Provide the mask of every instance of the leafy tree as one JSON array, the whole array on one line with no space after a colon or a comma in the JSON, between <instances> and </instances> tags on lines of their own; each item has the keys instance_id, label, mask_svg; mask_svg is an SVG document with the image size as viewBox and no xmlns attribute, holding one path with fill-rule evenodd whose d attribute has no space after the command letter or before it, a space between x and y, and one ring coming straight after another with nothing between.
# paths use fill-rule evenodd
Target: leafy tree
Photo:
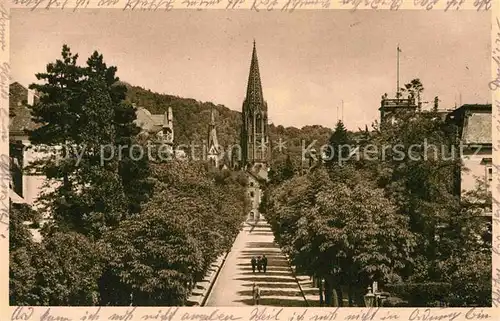
<instances>
[{"instance_id":1,"label":"leafy tree","mask_svg":"<svg viewBox=\"0 0 500 321\"><path fill-rule=\"evenodd\" d=\"M72 232L61 233L57 232L44 238L41 244L34 243L18 249L11 253L10 280L10 299L12 304L19 305L49 305L53 306L62 305L82 306L95 305L98 299L97 281L101 273L102 264L99 247L80 234Z\"/></svg>"},{"instance_id":2,"label":"leafy tree","mask_svg":"<svg viewBox=\"0 0 500 321\"><path fill-rule=\"evenodd\" d=\"M444 279L451 284L451 288L448 299L452 306L469 306L473 305L482 306L491 306L492 302L491 291L492 291L491 272L491 266L492 262L491 252L487 251L474 251L467 253L460 251L455 254L444 261L443 267L445 271Z\"/></svg>"},{"instance_id":3,"label":"leafy tree","mask_svg":"<svg viewBox=\"0 0 500 321\"><path fill-rule=\"evenodd\" d=\"M33 243L31 243L24 246L9 250L9 299L10 305L16 305L20 306L25 305L34 305L38 303L38 298L34 291L37 280L37 269L33 266L32 261L33 255L36 249L37 245ZM10 232L10 235L17 232L15 230Z\"/></svg>"},{"instance_id":4,"label":"leafy tree","mask_svg":"<svg viewBox=\"0 0 500 321\"><path fill-rule=\"evenodd\" d=\"M385 190L386 195L393 200L398 207L398 211L407 215L410 221L410 229L417 236L419 246L416 252L423 255L422 259L434 262L438 255L437 233L439 228L458 212L460 207L459 201L454 189L456 171L461 165L460 159L453 152L452 147L455 143L454 128L447 124L433 113L403 114L397 123L387 127L376 135L372 142L378 146L391 146L383 154L379 151L378 160L370 167L377 177L378 185ZM438 273L434 264L429 264L429 272L437 277Z\"/></svg>"},{"instance_id":5,"label":"leafy tree","mask_svg":"<svg viewBox=\"0 0 500 321\"><path fill-rule=\"evenodd\" d=\"M294 165L289 154L287 154L285 160L282 156L279 160L275 160L271 166L269 173L269 179L272 184L277 184L282 182L291 178L295 175L295 170Z\"/></svg>"},{"instance_id":6,"label":"leafy tree","mask_svg":"<svg viewBox=\"0 0 500 321\"><path fill-rule=\"evenodd\" d=\"M203 254L195 237L190 232L190 222L186 216L181 215L177 216L165 215L158 207L154 210L147 210L142 216L141 220L129 219L122 222L119 228L106 235L106 240L113 248L115 258L110 260L110 266L122 284L114 284L115 288L123 288L123 284L129 285L133 295L132 299L133 305L182 305L188 297L190 289L187 284L194 281L193 276L203 272Z\"/></svg>"},{"instance_id":7,"label":"leafy tree","mask_svg":"<svg viewBox=\"0 0 500 321\"><path fill-rule=\"evenodd\" d=\"M361 162L352 159L344 163L342 167L329 165L326 176L324 166L317 167L307 175L273 186L269 193L267 216L272 226L277 241L288 254L301 272L325 278L325 298L327 302L336 301L332 288L345 288L356 297L355 285L375 280L394 289L404 282L408 284L409 296L425 295L427 299L417 304L432 305L432 299L452 288L457 292L447 299L454 305L486 304L489 285L486 277L490 269L485 253L489 253L491 241L485 230L485 223L478 221L478 215L491 205L490 196L479 190L471 195L474 202L460 202L455 186L457 173L462 165L455 148L457 144L456 129L441 118L435 111L418 113L401 113L395 123L369 133L360 133L363 148L369 144L380 147L370 159L362 149ZM329 141L332 146L349 143L353 138L339 124ZM480 273L473 277L471 269L459 268L458 262L471 261L478 258L483 266L474 266ZM413 96L422 94L423 87L419 80L414 80L405 89ZM366 230L357 234L361 226ZM427 287L435 290L426 292Z\"/></svg>"},{"instance_id":8,"label":"leafy tree","mask_svg":"<svg viewBox=\"0 0 500 321\"><path fill-rule=\"evenodd\" d=\"M212 263L218 256L229 250L236 236L239 232L249 205L244 190L246 179L240 174L226 170L210 172L207 164L173 161L153 165L154 188L153 195L144 208L139 221L134 217L121 222L118 228L105 234L104 241L108 250L109 264L106 268L106 278L100 281L105 303L125 305L130 303L128 295L122 296L112 294L119 291L132 294L132 303L139 305L184 305L194 283L202 279Z\"/></svg>"},{"instance_id":9,"label":"leafy tree","mask_svg":"<svg viewBox=\"0 0 500 321\"><path fill-rule=\"evenodd\" d=\"M11 305L28 305L36 301L36 297L32 294L36 281L36 270L31 263L32 255L36 248L36 244L32 241L32 235L24 223L30 218L26 211L10 201L9 226L9 298Z\"/></svg>"},{"instance_id":10,"label":"leafy tree","mask_svg":"<svg viewBox=\"0 0 500 321\"><path fill-rule=\"evenodd\" d=\"M394 277L407 264L413 243L412 235L408 231L405 217L397 213L395 207L384 196L382 190L375 188L362 173L356 174L355 170L348 166L336 169L343 172L344 179L334 181L324 167L320 167L309 174L287 182L283 186L276 189L271 200L268 215L278 242L289 255L299 271L325 279L325 300L328 305L334 304L332 289L347 286L351 300L357 299L356 288L359 283L365 283L370 280L387 281Z\"/></svg>"},{"instance_id":11,"label":"leafy tree","mask_svg":"<svg viewBox=\"0 0 500 321\"><path fill-rule=\"evenodd\" d=\"M289 155L288 154L282 171L283 178L286 179L284 180L292 178L294 175L294 167Z\"/></svg>"},{"instance_id":12,"label":"leafy tree","mask_svg":"<svg viewBox=\"0 0 500 321\"><path fill-rule=\"evenodd\" d=\"M10 251L14 251L20 248L29 247L32 243L32 234L28 229L28 225L24 224L32 220L39 217L32 210L23 204L14 204L10 201L9 224L9 247Z\"/></svg>"},{"instance_id":13,"label":"leafy tree","mask_svg":"<svg viewBox=\"0 0 500 321\"><path fill-rule=\"evenodd\" d=\"M401 88L402 93L407 93L410 99L417 99L418 108L420 111L421 107L421 97L422 93L424 90L423 84L421 83L420 79L417 78L412 80L408 83L404 85L404 88Z\"/></svg>"}]
</instances>

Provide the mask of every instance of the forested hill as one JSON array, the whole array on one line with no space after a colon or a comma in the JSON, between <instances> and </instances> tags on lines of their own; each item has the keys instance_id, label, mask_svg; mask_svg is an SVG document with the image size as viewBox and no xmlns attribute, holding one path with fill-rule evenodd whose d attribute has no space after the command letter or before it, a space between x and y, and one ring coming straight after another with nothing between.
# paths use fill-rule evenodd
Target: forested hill
<instances>
[{"instance_id":1,"label":"forested hill","mask_svg":"<svg viewBox=\"0 0 500 321\"><path fill-rule=\"evenodd\" d=\"M170 105L174 114L174 134L176 145L193 143L200 144L206 139L210 120L210 111L213 106L217 112L216 117L217 134L219 142L224 148L229 145L239 143L239 135L241 124L241 113L230 109L222 105L216 105L210 102L201 102L194 99L186 98L165 94L159 94L143 88L126 84L128 88L127 99L139 107L144 107L154 114L164 113ZM286 149L282 149L281 157L288 152L295 163L300 161L303 140L306 147L314 140L318 141L315 145L317 149L327 142L332 130L319 125L305 126L300 129L293 127L285 127L278 125L270 124L269 131L271 142L275 147L280 138L285 144ZM273 151L273 159L281 159L276 147Z\"/></svg>"},{"instance_id":2,"label":"forested hill","mask_svg":"<svg viewBox=\"0 0 500 321\"><path fill-rule=\"evenodd\" d=\"M216 105L210 102L201 102L194 99L186 98L165 94L161 94L136 86L127 85L127 100L138 105L136 107L144 107L153 114L162 114L167 111L168 107L172 107L174 118L174 135L176 145L193 143L201 145L207 138L210 119L211 108L214 107L216 111L216 121L219 143L224 146L239 142L239 129L241 125L241 113L231 110L223 105Z\"/></svg>"}]
</instances>

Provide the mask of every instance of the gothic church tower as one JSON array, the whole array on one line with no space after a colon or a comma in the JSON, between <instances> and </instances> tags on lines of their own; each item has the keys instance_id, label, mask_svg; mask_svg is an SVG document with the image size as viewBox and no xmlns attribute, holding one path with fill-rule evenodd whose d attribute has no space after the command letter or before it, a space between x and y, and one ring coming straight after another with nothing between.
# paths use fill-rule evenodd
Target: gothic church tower
<instances>
[{"instance_id":1,"label":"gothic church tower","mask_svg":"<svg viewBox=\"0 0 500 321\"><path fill-rule=\"evenodd\" d=\"M267 102L264 101L256 48L254 41L246 95L242 109L241 147L242 151L242 164L243 168L248 166L252 167L256 164L260 164L267 168L269 157L269 149L268 126L268 111Z\"/></svg>"},{"instance_id":2,"label":"gothic church tower","mask_svg":"<svg viewBox=\"0 0 500 321\"><path fill-rule=\"evenodd\" d=\"M217 136L215 122L214 109L212 106L211 113L211 120L209 125L208 136L208 141L207 150L208 148L207 158L213 166L217 167L218 168L219 167L220 145L219 147Z\"/></svg>"}]
</instances>

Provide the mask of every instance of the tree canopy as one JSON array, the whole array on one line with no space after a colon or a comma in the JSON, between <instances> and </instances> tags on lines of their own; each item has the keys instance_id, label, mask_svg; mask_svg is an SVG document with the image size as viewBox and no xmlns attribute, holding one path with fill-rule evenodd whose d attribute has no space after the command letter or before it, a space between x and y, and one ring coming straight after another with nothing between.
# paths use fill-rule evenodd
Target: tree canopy
<instances>
[{"instance_id":1,"label":"tree canopy","mask_svg":"<svg viewBox=\"0 0 500 321\"><path fill-rule=\"evenodd\" d=\"M229 250L245 219L249 208L249 200L245 191L247 180L242 173L211 168L208 164L182 161L150 162L147 157L139 159L130 153L132 145L144 143L137 137L139 130L135 124L135 110L127 99L127 88L116 76L117 68L105 65L102 54L94 52L83 67L78 64L78 55L71 53L70 47L62 46L62 58L47 65L46 72L37 74L40 83L30 85L41 96L30 108L33 118L40 125L29 133L33 145L58 146L60 152L51 154L35 163L32 169L57 184L40 198L40 212L51 217L42 229L43 238L40 243L34 242L24 222L28 220L37 221L37 216L23 208L13 207L10 238L10 301L12 305L165 305L184 305L195 283L201 281L216 258ZM121 146L122 158L107 154Z\"/></svg>"}]
</instances>

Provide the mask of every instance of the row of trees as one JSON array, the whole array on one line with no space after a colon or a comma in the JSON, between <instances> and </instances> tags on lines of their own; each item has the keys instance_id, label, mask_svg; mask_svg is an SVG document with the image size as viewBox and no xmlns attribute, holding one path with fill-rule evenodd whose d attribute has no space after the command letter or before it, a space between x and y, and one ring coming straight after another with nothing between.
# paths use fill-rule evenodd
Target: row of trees
<instances>
[{"instance_id":1,"label":"row of trees","mask_svg":"<svg viewBox=\"0 0 500 321\"><path fill-rule=\"evenodd\" d=\"M356 143L340 121L328 142L335 152L326 162L320 162L305 175L290 177L290 164L275 169L275 181L266 191L263 208L272 227L277 241L289 256L299 272L324 280L324 289L320 295L320 301L336 306L344 304L340 298L347 297L350 305L362 305L367 286L376 280L385 289L405 300L412 306L429 306L442 299L452 305L491 305L491 236L484 218L477 216L477 208L457 196L456 189L456 175L461 165L459 154L451 156L456 140L455 130L434 111L398 115L399 122L386 125L381 129L375 124L373 131L361 131L355 136L364 138ZM381 150L383 146L395 146L399 144L404 147L405 155L403 159L392 149ZM475 200L489 198L482 183L474 193ZM362 149L369 144L381 147L369 154ZM428 151L422 147L424 141L440 148ZM360 150L341 149L342 145L358 146ZM351 153L351 159L343 161L346 153ZM420 148L408 148L419 144Z\"/></svg>"},{"instance_id":2,"label":"row of trees","mask_svg":"<svg viewBox=\"0 0 500 321\"><path fill-rule=\"evenodd\" d=\"M29 86L41 96L30 108L34 119L40 126L29 134L33 145L64 146L60 154L51 154L33 164L31 170L47 177L52 187L40 199L39 209L45 214L50 213L50 218L41 231L43 237L40 243L34 242L24 221L35 216L26 208L12 204L10 238L10 305L184 305L195 282L201 280L214 260L229 249L242 224L249 205L244 190L247 183L245 177L235 172L213 169L204 163L180 162L154 163L145 157L131 154L130 146L142 144L137 138L140 129L134 124L135 110L125 99L126 89L116 76L117 68L106 66L101 55L96 52L88 59L85 66L78 65L77 58L67 46L63 46L62 58L48 65L45 73L36 74L41 83ZM110 161L102 162L101 146L107 146L106 151L116 150L121 146L121 157L104 157Z\"/></svg>"}]
</instances>

